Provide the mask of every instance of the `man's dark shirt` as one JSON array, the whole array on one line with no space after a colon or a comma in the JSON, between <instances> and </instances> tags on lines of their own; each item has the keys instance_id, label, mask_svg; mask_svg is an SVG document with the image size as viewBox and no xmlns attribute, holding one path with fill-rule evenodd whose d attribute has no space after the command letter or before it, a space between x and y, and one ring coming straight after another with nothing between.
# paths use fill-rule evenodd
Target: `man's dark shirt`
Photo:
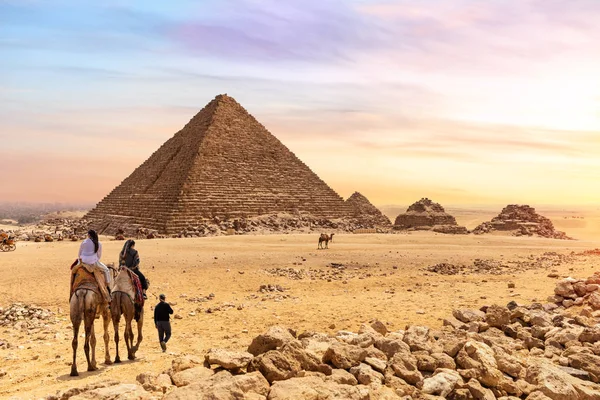
<instances>
[{"instance_id":1,"label":"man's dark shirt","mask_svg":"<svg viewBox=\"0 0 600 400\"><path fill-rule=\"evenodd\" d=\"M169 304L163 301L162 301L158 304L157 304L154 310L154 320L155 322L162 321L169 321L169 314L173 314L173 310Z\"/></svg>"}]
</instances>

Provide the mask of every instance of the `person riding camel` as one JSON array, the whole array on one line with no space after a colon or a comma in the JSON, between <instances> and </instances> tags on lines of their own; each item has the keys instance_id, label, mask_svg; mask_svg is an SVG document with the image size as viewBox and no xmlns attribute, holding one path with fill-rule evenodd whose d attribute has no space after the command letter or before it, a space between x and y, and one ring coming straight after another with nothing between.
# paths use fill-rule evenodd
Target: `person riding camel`
<instances>
[{"instance_id":1,"label":"person riding camel","mask_svg":"<svg viewBox=\"0 0 600 400\"><path fill-rule=\"evenodd\" d=\"M87 238L81 243L78 255L78 259L80 263L95 267L101 271L104 278L104 282L99 282L100 278L97 278L100 291L108 304L110 304L110 292L111 275L107 266L100 262L102 254L102 245L99 241L97 233L93 230L89 230L87 234ZM104 287L106 287L106 291L105 293Z\"/></svg>"},{"instance_id":2,"label":"person riding camel","mask_svg":"<svg viewBox=\"0 0 600 400\"><path fill-rule=\"evenodd\" d=\"M138 252L135 248L135 241L130 239L126 241L122 250L119 258L120 262L120 266L125 266L130 269L139 277L143 292L143 298L147 300L146 292L148 285L146 278L140 270L139 265L140 261Z\"/></svg>"}]
</instances>

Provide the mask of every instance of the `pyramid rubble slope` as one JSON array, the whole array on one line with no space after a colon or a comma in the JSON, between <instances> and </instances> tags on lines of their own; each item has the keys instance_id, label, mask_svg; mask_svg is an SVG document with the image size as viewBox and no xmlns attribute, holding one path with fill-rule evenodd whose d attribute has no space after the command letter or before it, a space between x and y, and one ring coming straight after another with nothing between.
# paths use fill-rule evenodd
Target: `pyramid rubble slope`
<instances>
[{"instance_id":1,"label":"pyramid rubble slope","mask_svg":"<svg viewBox=\"0 0 600 400\"><path fill-rule=\"evenodd\" d=\"M397 216L394 225L394 229L399 230L432 230L439 233L462 234L469 233L465 227L458 226L455 217L447 213L441 205L427 198L422 199L409 206L406 212Z\"/></svg>"},{"instance_id":2,"label":"pyramid rubble slope","mask_svg":"<svg viewBox=\"0 0 600 400\"><path fill-rule=\"evenodd\" d=\"M392 224L388 217L386 216L365 197L365 196L358 192L354 192L345 202L353 209L353 217L364 221L376 226L388 227L392 225Z\"/></svg>"},{"instance_id":3,"label":"pyramid rubble slope","mask_svg":"<svg viewBox=\"0 0 600 400\"><path fill-rule=\"evenodd\" d=\"M473 233L478 234L490 233L495 231L508 232L512 232L516 236L538 236L547 238L564 239L572 239L563 232L556 230L551 220L537 213L535 208L525 205L512 204L505 207L498 216L494 217L491 221L482 223L473 230Z\"/></svg>"}]
</instances>

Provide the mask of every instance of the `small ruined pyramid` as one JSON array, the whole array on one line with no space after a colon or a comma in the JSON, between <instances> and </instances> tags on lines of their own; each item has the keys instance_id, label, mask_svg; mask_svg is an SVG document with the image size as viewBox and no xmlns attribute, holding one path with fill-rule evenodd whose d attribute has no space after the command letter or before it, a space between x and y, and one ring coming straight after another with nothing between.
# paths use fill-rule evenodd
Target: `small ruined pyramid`
<instances>
[{"instance_id":1,"label":"small ruined pyramid","mask_svg":"<svg viewBox=\"0 0 600 400\"><path fill-rule=\"evenodd\" d=\"M467 234L468 230L464 227L458 225L455 218L446 212L444 208L439 204L434 202L427 198L423 198L408 207L406 213L398 215L395 221L394 229L399 230L432 230L439 233L462 234Z\"/></svg>"},{"instance_id":2,"label":"small ruined pyramid","mask_svg":"<svg viewBox=\"0 0 600 400\"><path fill-rule=\"evenodd\" d=\"M362 194L358 192L354 192L345 202L352 208L352 216L367 225L389 227L392 225L390 220Z\"/></svg>"},{"instance_id":3,"label":"small ruined pyramid","mask_svg":"<svg viewBox=\"0 0 600 400\"><path fill-rule=\"evenodd\" d=\"M573 238L568 237L565 232L557 231L554 226L551 220L537 213L536 210L528 205L520 205L513 204L505 206L498 216L494 217L491 221L482 223L473 230L473 234L482 234L497 231L511 232L516 236L538 236L548 238L568 240Z\"/></svg>"},{"instance_id":4,"label":"small ruined pyramid","mask_svg":"<svg viewBox=\"0 0 600 400\"><path fill-rule=\"evenodd\" d=\"M305 212L315 217L330 219L349 217L352 211L341 197L324 182L262 125L231 97L220 94L190 120L184 127L165 143L85 216L99 232L115 231L117 226L140 226L168 234L176 233L189 226L216 217L223 219L254 216L280 212L294 213Z\"/></svg>"}]
</instances>

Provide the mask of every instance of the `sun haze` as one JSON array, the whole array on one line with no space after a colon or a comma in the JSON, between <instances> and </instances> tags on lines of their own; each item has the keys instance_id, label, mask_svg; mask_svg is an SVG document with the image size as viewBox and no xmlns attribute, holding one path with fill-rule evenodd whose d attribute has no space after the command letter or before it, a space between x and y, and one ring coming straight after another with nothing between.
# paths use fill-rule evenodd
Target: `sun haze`
<instances>
[{"instance_id":1,"label":"sun haze","mask_svg":"<svg viewBox=\"0 0 600 400\"><path fill-rule=\"evenodd\" d=\"M169 2L111 1L94 3L70 1L53 2L13 1L0 2L0 157L9 173L0 174L0 200L11 201L98 202L219 93L229 93L339 194L346 197L358 190L376 204L409 203L425 195L450 204L540 203L545 204L591 204L600 201L597 179L600 166L600 74L600 2L592 0L565 2L534 0L513 1L433 0L427 2L354 0L230 1L179 1L176 8Z\"/></svg>"}]
</instances>

